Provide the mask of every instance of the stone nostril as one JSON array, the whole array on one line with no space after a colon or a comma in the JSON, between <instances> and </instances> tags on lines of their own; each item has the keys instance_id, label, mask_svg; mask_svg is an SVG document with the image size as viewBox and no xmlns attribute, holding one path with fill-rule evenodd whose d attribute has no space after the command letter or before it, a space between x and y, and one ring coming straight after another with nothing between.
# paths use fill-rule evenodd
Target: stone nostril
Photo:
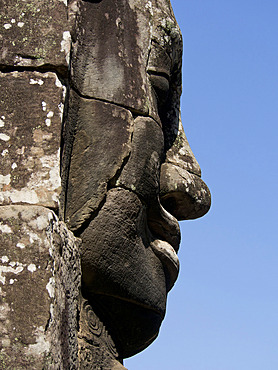
<instances>
[{"instance_id":1,"label":"stone nostril","mask_svg":"<svg viewBox=\"0 0 278 370\"><path fill-rule=\"evenodd\" d=\"M177 209L177 203L175 197L170 194L168 196L160 197L160 200L162 205L164 209L175 217L178 218L175 215L175 209Z\"/></svg>"},{"instance_id":2,"label":"stone nostril","mask_svg":"<svg viewBox=\"0 0 278 370\"><path fill-rule=\"evenodd\" d=\"M158 199L158 202L151 205L148 210L148 225L149 229L154 237L160 240L165 241L171 245L177 253L179 248L181 236L180 235L180 230L178 222L176 218L169 212L163 207Z\"/></svg>"}]
</instances>

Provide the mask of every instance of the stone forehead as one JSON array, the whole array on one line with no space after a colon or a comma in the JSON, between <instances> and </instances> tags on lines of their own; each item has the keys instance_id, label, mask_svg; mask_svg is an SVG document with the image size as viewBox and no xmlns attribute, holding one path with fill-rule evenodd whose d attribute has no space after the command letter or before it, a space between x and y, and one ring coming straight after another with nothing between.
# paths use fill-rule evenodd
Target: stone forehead
<instances>
[{"instance_id":1,"label":"stone forehead","mask_svg":"<svg viewBox=\"0 0 278 370\"><path fill-rule=\"evenodd\" d=\"M150 31L149 36L161 46L163 46L168 52L172 54L172 49L182 49L182 34L175 17L172 8L170 0L154 0L150 1L146 0L142 2L138 0L129 0L129 4L131 8L137 12L137 17L141 12L146 18L146 12L150 13L151 17L150 24Z\"/></svg>"}]
</instances>

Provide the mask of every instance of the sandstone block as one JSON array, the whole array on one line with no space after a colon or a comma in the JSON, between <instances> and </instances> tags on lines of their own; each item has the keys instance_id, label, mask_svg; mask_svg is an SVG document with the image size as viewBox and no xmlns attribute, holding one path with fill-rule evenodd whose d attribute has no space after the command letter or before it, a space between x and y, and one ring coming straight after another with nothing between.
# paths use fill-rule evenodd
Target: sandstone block
<instances>
[{"instance_id":1,"label":"sandstone block","mask_svg":"<svg viewBox=\"0 0 278 370\"><path fill-rule=\"evenodd\" d=\"M70 47L70 36L69 27L67 23L67 8L64 1L56 0L30 0L26 1L18 0L0 0L1 13L0 18L0 64L6 66L21 66L36 67L46 65L50 65L59 67L64 70L67 69Z\"/></svg>"},{"instance_id":2,"label":"sandstone block","mask_svg":"<svg viewBox=\"0 0 278 370\"><path fill-rule=\"evenodd\" d=\"M80 283L80 271L79 242L63 223L59 222L57 218L53 212L43 207L31 206L2 206L0 210L0 368L35 369L77 369L77 311Z\"/></svg>"},{"instance_id":3,"label":"sandstone block","mask_svg":"<svg viewBox=\"0 0 278 370\"><path fill-rule=\"evenodd\" d=\"M60 192L60 145L61 119L63 111L64 88L54 73L22 72L13 72L9 73L0 73L0 170L0 205L17 204L35 204L58 209L58 199Z\"/></svg>"}]
</instances>

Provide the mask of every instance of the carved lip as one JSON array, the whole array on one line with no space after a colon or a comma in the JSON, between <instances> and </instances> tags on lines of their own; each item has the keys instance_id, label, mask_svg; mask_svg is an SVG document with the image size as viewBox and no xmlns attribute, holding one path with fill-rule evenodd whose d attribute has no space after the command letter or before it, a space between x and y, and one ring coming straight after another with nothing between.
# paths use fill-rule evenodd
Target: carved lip
<instances>
[{"instance_id":1,"label":"carved lip","mask_svg":"<svg viewBox=\"0 0 278 370\"><path fill-rule=\"evenodd\" d=\"M167 291L168 291L172 288L174 284L177 279L179 271L179 260L177 254L172 246L167 242L162 240L157 239L152 242L151 243L150 245L153 251L160 260L162 263L166 272L167 287Z\"/></svg>"},{"instance_id":2,"label":"carved lip","mask_svg":"<svg viewBox=\"0 0 278 370\"><path fill-rule=\"evenodd\" d=\"M150 245L153 251L160 260L165 270L167 286L167 291L169 291L173 286L177 278L179 270L179 260L177 254L179 248L180 240L180 230L179 225L177 219L164 209L159 201L157 206L153 207L149 210L148 218L148 222L149 226L151 232L154 237L151 242Z\"/></svg>"}]
</instances>

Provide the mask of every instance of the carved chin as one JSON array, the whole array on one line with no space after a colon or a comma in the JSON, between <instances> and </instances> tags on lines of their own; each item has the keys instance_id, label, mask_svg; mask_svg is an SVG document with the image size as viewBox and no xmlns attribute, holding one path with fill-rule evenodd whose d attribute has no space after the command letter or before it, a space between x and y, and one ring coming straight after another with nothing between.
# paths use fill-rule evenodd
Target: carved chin
<instances>
[{"instance_id":1,"label":"carved chin","mask_svg":"<svg viewBox=\"0 0 278 370\"><path fill-rule=\"evenodd\" d=\"M163 318L160 314L146 307L114 297L101 295L90 295L90 303L94 311L100 319L105 325L111 336L121 357L126 358L132 356L148 347L157 337Z\"/></svg>"},{"instance_id":2,"label":"carved chin","mask_svg":"<svg viewBox=\"0 0 278 370\"><path fill-rule=\"evenodd\" d=\"M94 304L100 308L98 314L104 318L115 332L124 357L128 357L140 351L149 345L156 337L165 314L168 280L170 275L171 285L176 280L178 269L178 261L175 252L167 242L155 240L150 240L150 233L147 227L146 210L137 196L132 192L119 188L109 190L104 206L81 235L82 241L82 262L84 290L95 310Z\"/></svg>"}]
</instances>

